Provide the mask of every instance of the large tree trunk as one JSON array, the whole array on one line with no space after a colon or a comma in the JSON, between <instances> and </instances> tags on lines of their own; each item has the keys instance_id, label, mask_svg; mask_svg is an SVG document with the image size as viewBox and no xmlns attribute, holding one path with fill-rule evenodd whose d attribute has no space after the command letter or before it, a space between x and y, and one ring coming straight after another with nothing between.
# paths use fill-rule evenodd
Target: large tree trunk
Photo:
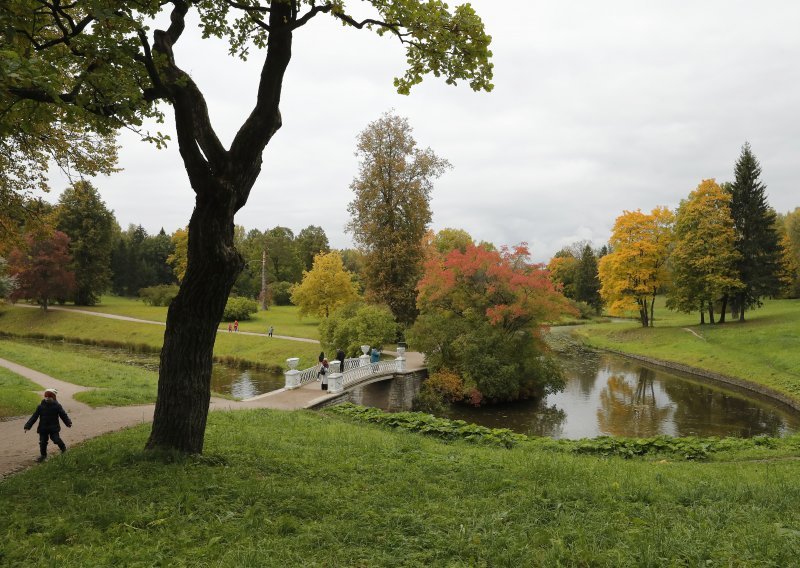
<instances>
[{"instance_id":1,"label":"large tree trunk","mask_svg":"<svg viewBox=\"0 0 800 568\"><path fill-rule=\"evenodd\" d=\"M187 2L175 1L169 30L154 32L154 50L163 58L158 67L153 61L148 67L155 85L165 90L174 107L178 145L192 188L196 195L196 204L189 224L187 269L179 292L169 308L159 373L158 393L153 424L147 448L163 448L198 454L202 451L210 398L210 382L213 353L217 330L230 291L244 264L233 243L234 215L247 201L249 193L261 170L262 152L281 124L279 105L283 76L291 57L291 25L294 3L272 2L269 20L272 29L268 38L267 54L261 75L255 107L237 133L229 150L223 147L212 127L204 98L192 79L175 65L172 47L184 29L184 18L189 6Z\"/></svg>"},{"instance_id":2,"label":"large tree trunk","mask_svg":"<svg viewBox=\"0 0 800 568\"><path fill-rule=\"evenodd\" d=\"M701 299L700 306L700 325L704 325L705 323L705 302Z\"/></svg>"},{"instance_id":3,"label":"large tree trunk","mask_svg":"<svg viewBox=\"0 0 800 568\"><path fill-rule=\"evenodd\" d=\"M164 447L190 453L202 452L209 403L213 351L218 328L230 290L243 266L243 260L233 247L234 211L233 203L225 203L213 197L224 197L226 192L200 194L189 225L189 263L178 294L169 307L163 346L160 361L158 393L153 425L147 448Z\"/></svg>"},{"instance_id":4,"label":"large tree trunk","mask_svg":"<svg viewBox=\"0 0 800 568\"><path fill-rule=\"evenodd\" d=\"M714 302L709 300L708 305L709 323L713 325L715 323L714 316Z\"/></svg>"}]
</instances>

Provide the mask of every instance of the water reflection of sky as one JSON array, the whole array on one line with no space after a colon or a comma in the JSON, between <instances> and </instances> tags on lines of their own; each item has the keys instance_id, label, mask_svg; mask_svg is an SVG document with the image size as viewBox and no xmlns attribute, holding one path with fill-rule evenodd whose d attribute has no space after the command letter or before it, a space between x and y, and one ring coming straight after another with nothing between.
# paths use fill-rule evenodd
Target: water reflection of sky
<instances>
[{"instance_id":1,"label":"water reflection of sky","mask_svg":"<svg viewBox=\"0 0 800 568\"><path fill-rule=\"evenodd\" d=\"M536 402L528 401L478 409L458 407L449 410L448 416L495 427L506 427L522 433L572 439L604 435L646 437L662 434L674 436L724 436L785 435L800 430L800 415L782 405L746 391L710 383L689 375L673 373L616 356L604 354L583 354L562 359L567 384L563 390Z\"/></svg>"}]
</instances>

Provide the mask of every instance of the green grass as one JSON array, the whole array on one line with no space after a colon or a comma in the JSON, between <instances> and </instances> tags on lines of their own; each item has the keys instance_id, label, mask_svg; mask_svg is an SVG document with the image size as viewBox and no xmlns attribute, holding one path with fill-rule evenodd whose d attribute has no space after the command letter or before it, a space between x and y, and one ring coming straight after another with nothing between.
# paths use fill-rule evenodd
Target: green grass
<instances>
[{"instance_id":1,"label":"green grass","mask_svg":"<svg viewBox=\"0 0 800 568\"><path fill-rule=\"evenodd\" d=\"M698 368L742 379L769 387L800 401L800 300L767 300L762 309L746 312L746 323L731 321L723 325L698 325L698 314L680 314L666 310L661 299L657 303L655 328L644 329L637 322L590 325L577 328L572 332L594 347L610 349L682 363Z\"/></svg>"},{"instance_id":2,"label":"green grass","mask_svg":"<svg viewBox=\"0 0 800 568\"><path fill-rule=\"evenodd\" d=\"M148 431L146 426L98 438L0 484L0 564L7 566L341 566L795 566L800 550L800 460L788 459L699 463L577 456L527 443L508 449L441 441L310 412L253 411L210 414L204 456L191 458L142 452Z\"/></svg>"},{"instance_id":3,"label":"green grass","mask_svg":"<svg viewBox=\"0 0 800 568\"><path fill-rule=\"evenodd\" d=\"M134 347L140 350L158 351L162 347L164 330L162 326L109 319L77 313L51 310L47 312L35 309L7 307L0 308L0 333L23 337L46 337L60 339L67 338L82 342L113 346L125 345ZM285 368L285 360L290 357L300 357L301 365L310 366L317 360L319 349L318 344L279 339L222 333L217 336L214 354L220 360L227 363L245 362L276 370ZM121 303L132 301L119 299ZM162 310L166 308L152 308Z\"/></svg>"},{"instance_id":4,"label":"green grass","mask_svg":"<svg viewBox=\"0 0 800 568\"><path fill-rule=\"evenodd\" d=\"M44 387L26 379L4 368L0 367L0 418L16 417L31 414L41 399L40 395L33 391L41 391Z\"/></svg>"},{"instance_id":5,"label":"green grass","mask_svg":"<svg viewBox=\"0 0 800 568\"><path fill-rule=\"evenodd\" d=\"M245 331L266 334L270 325L274 326L274 334L300 338L319 339L318 327L320 319L307 317L300 319L298 315L299 311L296 306L270 306L269 310L261 311L253 315L251 320L240 321L240 330ZM138 299L104 295L98 305L89 307L66 305L60 307L104 313L107 313L151 321L166 322L167 308L163 307L148 306ZM227 322L221 322L220 329L227 329Z\"/></svg>"},{"instance_id":6,"label":"green grass","mask_svg":"<svg viewBox=\"0 0 800 568\"><path fill-rule=\"evenodd\" d=\"M0 357L37 370L60 380L82 386L97 387L98 390L77 393L74 398L92 406L120 406L153 403L156 397L158 374L141 368L91 357L13 341L0 340Z\"/></svg>"}]
</instances>

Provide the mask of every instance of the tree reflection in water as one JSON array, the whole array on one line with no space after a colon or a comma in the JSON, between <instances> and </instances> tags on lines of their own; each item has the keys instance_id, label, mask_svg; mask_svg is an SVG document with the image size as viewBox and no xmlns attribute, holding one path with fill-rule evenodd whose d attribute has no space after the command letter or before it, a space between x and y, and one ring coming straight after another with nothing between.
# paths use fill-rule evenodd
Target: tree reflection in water
<instances>
[{"instance_id":1,"label":"tree reflection in water","mask_svg":"<svg viewBox=\"0 0 800 568\"><path fill-rule=\"evenodd\" d=\"M660 407L655 388L656 373L652 370L641 366L634 386L621 374L612 375L600 393L599 400L600 405L597 410L598 428L603 435L646 437L653 436L668 430L665 425L672 422L674 406L668 401Z\"/></svg>"}]
</instances>

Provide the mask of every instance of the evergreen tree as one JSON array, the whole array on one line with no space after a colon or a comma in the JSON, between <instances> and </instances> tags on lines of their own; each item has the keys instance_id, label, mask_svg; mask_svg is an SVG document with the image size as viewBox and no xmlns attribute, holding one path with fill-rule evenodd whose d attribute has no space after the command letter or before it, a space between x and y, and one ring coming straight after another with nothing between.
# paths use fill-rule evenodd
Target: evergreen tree
<instances>
[{"instance_id":1,"label":"evergreen tree","mask_svg":"<svg viewBox=\"0 0 800 568\"><path fill-rule=\"evenodd\" d=\"M760 164L752 152L749 143L745 143L735 167L735 181L727 186L731 195L730 207L735 229L735 246L740 256L737 266L738 278L744 286L733 295L740 321L744 321L745 309L761 306L761 297L776 295L781 286L781 263L782 249L780 245L780 237L775 228L776 213L768 204L766 198L766 186L760 181L761 171Z\"/></svg>"},{"instance_id":2,"label":"evergreen tree","mask_svg":"<svg viewBox=\"0 0 800 568\"><path fill-rule=\"evenodd\" d=\"M65 233L70 238L70 252L73 258L73 266L76 282L74 300L77 305L93 305L98 302L101 294L109 289L111 282L111 256L114 245L116 223L113 213L107 209L98 192L89 181L78 181L62 193L55 213L57 229Z\"/></svg>"},{"instance_id":3,"label":"evergreen tree","mask_svg":"<svg viewBox=\"0 0 800 568\"><path fill-rule=\"evenodd\" d=\"M574 284L575 300L586 303L593 308L598 315L602 307L602 300L600 294L601 283L599 278L597 257L588 242L582 250L575 272Z\"/></svg>"}]
</instances>

